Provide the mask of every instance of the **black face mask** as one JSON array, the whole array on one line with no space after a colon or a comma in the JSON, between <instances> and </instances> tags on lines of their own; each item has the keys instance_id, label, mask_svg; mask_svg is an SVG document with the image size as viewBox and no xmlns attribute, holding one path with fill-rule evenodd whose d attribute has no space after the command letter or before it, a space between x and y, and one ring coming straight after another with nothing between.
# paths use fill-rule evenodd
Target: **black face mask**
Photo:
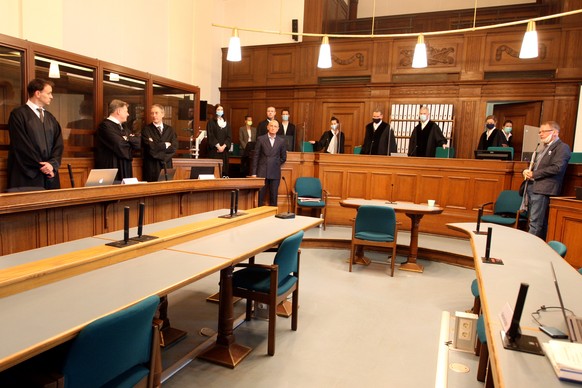
<instances>
[{"instance_id":1,"label":"black face mask","mask_svg":"<svg viewBox=\"0 0 582 388\"><path fill-rule=\"evenodd\" d=\"M373 122L376 123L376 124L381 122L381 119L379 118L373 118Z\"/></svg>"},{"instance_id":2,"label":"black face mask","mask_svg":"<svg viewBox=\"0 0 582 388\"><path fill-rule=\"evenodd\" d=\"M486 128L488 129L492 129L496 127L495 126L494 124L486 124Z\"/></svg>"}]
</instances>

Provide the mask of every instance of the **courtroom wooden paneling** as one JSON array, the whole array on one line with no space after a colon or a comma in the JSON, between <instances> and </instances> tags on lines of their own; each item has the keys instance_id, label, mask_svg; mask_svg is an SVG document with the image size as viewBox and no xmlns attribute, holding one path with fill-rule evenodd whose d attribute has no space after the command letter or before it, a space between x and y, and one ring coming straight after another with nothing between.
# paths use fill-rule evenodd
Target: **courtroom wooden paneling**
<instances>
[{"instance_id":1,"label":"courtroom wooden paneling","mask_svg":"<svg viewBox=\"0 0 582 388\"><path fill-rule=\"evenodd\" d=\"M565 258L570 264L576 268L582 268L582 239L579 237L582 236L582 201L571 198L559 198L555 197L550 199L550 208L548 228L547 241L555 240L564 243L567 247L567 253Z\"/></svg>"}]
</instances>

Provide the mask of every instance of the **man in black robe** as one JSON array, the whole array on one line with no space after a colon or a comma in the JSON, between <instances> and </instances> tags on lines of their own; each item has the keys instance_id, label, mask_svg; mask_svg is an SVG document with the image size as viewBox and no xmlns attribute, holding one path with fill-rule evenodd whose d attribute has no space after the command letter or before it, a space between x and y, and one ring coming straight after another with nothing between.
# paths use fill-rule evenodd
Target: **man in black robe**
<instances>
[{"instance_id":1,"label":"man in black robe","mask_svg":"<svg viewBox=\"0 0 582 388\"><path fill-rule=\"evenodd\" d=\"M392 153L397 151L396 141L393 130L390 128L389 124L383 121L383 113L379 110L373 111L373 121L366 125L366 131L364 141L362 147L361 154L368 155L389 155Z\"/></svg>"},{"instance_id":2,"label":"man in black robe","mask_svg":"<svg viewBox=\"0 0 582 388\"><path fill-rule=\"evenodd\" d=\"M59 189L60 185L58 170L60 166L63 150L63 143L61 127L55 117L44 108L51 103L53 98L52 91L54 83L41 79L34 79L28 84L27 89L29 98L26 104L13 110L10 115L8 124L10 140L7 169L8 173L8 191L23 191L30 188L51 189Z\"/></svg>"},{"instance_id":3,"label":"man in black robe","mask_svg":"<svg viewBox=\"0 0 582 388\"><path fill-rule=\"evenodd\" d=\"M176 134L172 127L163 123L164 113L164 107L159 104L154 104L150 110L152 121L153 122L145 126L141 133L143 152L143 172L142 177L144 181L153 182L158 181L160 172L173 167L172 162L172 158L178 147L178 142Z\"/></svg>"},{"instance_id":4,"label":"man in black robe","mask_svg":"<svg viewBox=\"0 0 582 388\"><path fill-rule=\"evenodd\" d=\"M129 104L123 101L114 99L109 105L109 117L102 121L97 128L95 146L95 168L101 169L108 168L117 168L118 172L116 176L116 181L120 181L125 178L129 178L133 177L132 166L132 151L140 148L141 139L122 126L122 123L126 122L129 115L128 108Z\"/></svg>"},{"instance_id":5,"label":"man in black robe","mask_svg":"<svg viewBox=\"0 0 582 388\"><path fill-rule=\"evenodd\" d=\"M427 157L435 157L437 147L442 147L446 149L447 141L438 125L434 121L430 120L430 113L427 107L424 106L419 109L419 124L416 125L411 135L408 153L409 156Z\"/></svg>"}]
</instances>

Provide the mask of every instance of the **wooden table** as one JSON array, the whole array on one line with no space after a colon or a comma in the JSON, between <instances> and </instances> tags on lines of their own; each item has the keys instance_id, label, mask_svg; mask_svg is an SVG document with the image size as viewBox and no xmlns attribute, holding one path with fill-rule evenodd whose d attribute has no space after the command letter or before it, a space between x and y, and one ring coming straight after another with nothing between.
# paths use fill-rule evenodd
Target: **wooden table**
<instances>
[{"instance_id":1,"label":"wooden table","mask_svg":"<svg viewBox=\"0 0 582 388\"><path fill-rule=\"evenodd\" d=\"M232 292L231 277L233 266L278 243L288 236L321 223L320 219L300 217L290 220L275 219L276 208L266 207L244 211L250 215L261 213L260 217L251 221L218 219L219 215L228 214L228 210L224 209L145 226L144 234L159 236L156 240L116 250L123 260L116 262L114 256L98 259L112 262L96 269L90 268L79 273L70 273L63 267L63 277L45 282L37 282L38 278L54 276L47 273L30 273L11 289L9 284L4 287L4 296L0 298L0 310L7 319L0 335L0 371L6 369L72 338L87 324L99 318L130 306L151 295L165 295L210 274L221 271L221 304L219 311L219 332L217 344L219 354L234 353L233 349L244 348L236 344L233 333ZM18 273L36 262L64 263L63 258L82 252L81 256L104 249L104 243L121 239L123 231L102 235L2 257L0 274ZM233 367L245 356L238 354L221 364ZM205 232L206 225L216 226L215 232ZM133 250L144 251L141 255L130 257ZM227 229L230 222L236 222L236 227ZM187 238L189 233L193 233L198 239ZM105 247L109 252L117 248ZM133 227L130 237L137 232ZM35 282L29 288L26 282Z\"/></svg>"},{"instance_id":2,"label":"wooden table","mask_svg":"<svg viewBox=\"0 0 582 388\"><path fill-rule=\"evenodd\" d=\"M430 206L422 204L417 204L399 201L395 203L390 203L384 200L375 200L355 199L349 198L340 202L341 207L358 208L363 205L369 205L391 207L397 212L403 213L410 218L411 222L410 241L409 253L407 262L401 264L398 269L416 272L423 272L423 266L417 263L419 224L424 215L431 214L439 214L443 212L443 209L437 206Z\"/></svg>"},{"instance_id":3,"label":"wooden table","mask_svg":"<svg viewBox=\"0 0 582 388\"><path fill-rule=\"evenodd\" d=\"M543 306L559 306L558 296L554 286L550 263L554 265L564 301L565 307L571 310L579 317L582 313L582 299L579 294L582 287L582 276L542 240L533 235L517 229L486 223L481 225L481 231L492 227L492 235L490 257L502 259L505 265L485 264L480 261L486 250L486 235L475 235L476 223L454 223L447 226L470 236L479 288L492 372L495 387L563 387L576 385L559 381L546 357L504 349L500 334L501 328L499 314L507 302L513 309L515 305L520 283L528 283L529 287L520 324L523 334L534 336L541 342L548 342L550 338L541 332L530 314ZM541 313L539 320L545 325L556 327L564 332L568 332L559 309Z\"/></svg>"}]
</instances>

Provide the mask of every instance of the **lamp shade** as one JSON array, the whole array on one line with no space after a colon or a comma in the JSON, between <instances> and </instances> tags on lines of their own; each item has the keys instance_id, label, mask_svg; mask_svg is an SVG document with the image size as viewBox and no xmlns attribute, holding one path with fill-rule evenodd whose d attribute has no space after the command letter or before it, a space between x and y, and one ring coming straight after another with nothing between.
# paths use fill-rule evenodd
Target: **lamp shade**
<instances>
[{"instance_id":1,"label":"lamp shade","mask_svg":"<svg viewBox=\"0 0 582 388\"><path fill-rule=\"evenodd\" d=\"M322 43L320 47L318 62L317 67L320 68L331 68L332 66L331 55L331 50L329 42L329 38L325 35L322 39Z\"/></svg>"},{"instance_id":2,"label":"lamp shade","mask_svg":"<svg viewBox=\"0 0 582 388\"><path fill-rule=\"evenodd\" d=\"M49 78L60 78L60 72L58 63L54 61L52 61L50 62L49 73Z\"/></svg>"},{"instance_id":3,"label":"lamp shade","mask_svg":"<svg viewBox=\"0 0 582 388\"><path fill-rule=\"evenodd\" d=\"M241 48L240 39L238 35L238 30L234 28L232 37L230 38L227 56L227 61L236 62L241 61Z\"/></svg>"},{"instance_id":4,"label":"lamp shade","mask_svg":"<svg viewBox=\"0 0 582 388\"><path fill-rule=\"evenodd\" d=\"M530 20L527 26L526 32L523 39L521 48L519 58L523 59L536 58L538 57L538 38L536 29L535 22Z\"/></svg>"},{"instance_id":5,"label":"lamp shade","mask_svg":"<svg viewBox=\"0 0 582 388\"><path fill-rule=\"evenodd\" d=\"M415 47L412 65L413 68L427 68L427 53L423 35L419 35L417 43Z\"/></svg>"}]
</instances>

